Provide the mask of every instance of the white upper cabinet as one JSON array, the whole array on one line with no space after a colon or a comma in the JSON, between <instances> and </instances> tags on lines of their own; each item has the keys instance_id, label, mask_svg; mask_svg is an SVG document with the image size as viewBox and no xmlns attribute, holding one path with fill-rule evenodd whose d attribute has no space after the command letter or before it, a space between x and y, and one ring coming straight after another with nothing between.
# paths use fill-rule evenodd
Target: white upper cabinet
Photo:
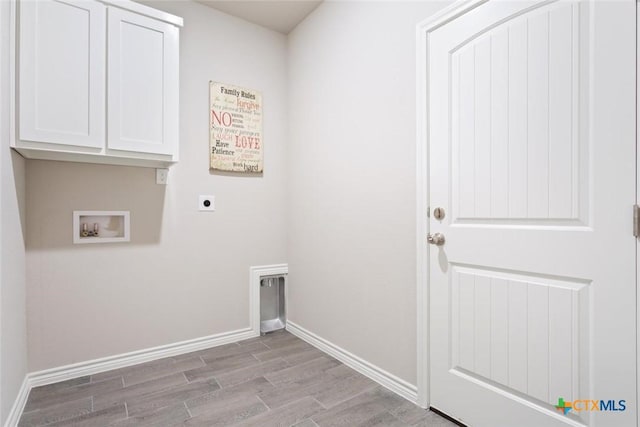
<instances>
[{"instance_id":1,"label":"white upper cabinet","mask_svg":"<svg viewBox=\"0 0 640 427\"><path fill-rule=\"evenodd\" d=\"M112 150L124 150L148 153L171 154L176 152L178 136L177 120L173 120L178 116L178 68L174 66L178 61L179 31L175 26L120 9L109 7L108 12L108 132L107 149Z\"/></svg>"},{"instance_id":2,"label":"white upper cabinet","mask_svg":"<svg viewBox=\"0 0 640 427\"><path fill-rule=\"evenodd\" d=\"M76 2L54 0L22 1L20 12L20 49L19 53L20 75L19 115L20 119L19 138L23 140L82 147L100 148L104 145L105 131L105 5L95 2Z\"/></svg>"},{"instance_id":3,"label":"white upper cabinet","mask_svg":"<svg viewBox=\"0 0 640 427\"><path fill-rule=\"evenodd\" d=\"M17 135L12 143L14 148L28 158L63 160L97 163L164 167L176 162L178 157L179 81L179 29L182 25L181 18L126 0L23 0L18 3L16 26L16 123Z\"/></svg>"}]
</instances>

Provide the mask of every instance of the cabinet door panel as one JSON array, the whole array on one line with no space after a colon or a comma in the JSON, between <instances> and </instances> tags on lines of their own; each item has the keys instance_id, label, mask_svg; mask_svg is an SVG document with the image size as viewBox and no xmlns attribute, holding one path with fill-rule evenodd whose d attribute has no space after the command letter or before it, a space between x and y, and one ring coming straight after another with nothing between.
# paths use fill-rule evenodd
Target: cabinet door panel
<instances>
[{"instance_id":1,"label":"cabinet door panel","mask_svg":"<svg viewBox=\"0 0 640 427\"><path fill-rule=\"evenodd\" d=\"M20 25L19 88L18 98L20 119L19 136L21 140L86 147L104 147L105 135L105 7L100 3L88 0L41 0L20 2Z\"/></svg>"},{"instance_id":2,"label":"cabinet door panel","mask_svg":"<svg viewBox=\"0 0 640 427\"><path fill-rule=\"evenodd\" d=\"M178 30L175 26L157 21L116 8L108 8L108 85L109 89L108 102L108 149L171 155L176 154L178 138Z\"/></svg>"}]
</instances>

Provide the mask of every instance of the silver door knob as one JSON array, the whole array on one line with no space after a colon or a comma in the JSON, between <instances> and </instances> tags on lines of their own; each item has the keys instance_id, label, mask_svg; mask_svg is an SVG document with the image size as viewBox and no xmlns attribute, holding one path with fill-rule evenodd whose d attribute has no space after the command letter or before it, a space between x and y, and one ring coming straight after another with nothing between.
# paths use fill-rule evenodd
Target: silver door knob
<instances>
[{"instance_id":1,"label":"silver door knob","mask_svg":"<svg viewBox=\"0 0 640 427\"><path fill-rule=\"evenodd\" d=\"M438 246L444 245L445 241L445 237L443 234L439 233L434 233L436 234L428 234L428 235L427 239L428 243Z\"/></svg>"}]
</instances>

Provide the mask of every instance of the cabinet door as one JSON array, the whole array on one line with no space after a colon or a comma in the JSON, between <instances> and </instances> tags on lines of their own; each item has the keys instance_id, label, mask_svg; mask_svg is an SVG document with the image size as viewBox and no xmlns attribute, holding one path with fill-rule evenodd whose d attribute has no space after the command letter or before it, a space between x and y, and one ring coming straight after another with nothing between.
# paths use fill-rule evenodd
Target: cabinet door
<instances>
[{"instance_id":1,"label":"cabinet door","mask_svg":"<svg viewBox=\"0 0 640 427\"><path fill-rule=\"evenodd\" d=\"M103 147L105 139L105 5L89 0L40 0L20 2L19 19L20 48L19 53L19 140L87 147Z\"/></svg>"},{"instance_id":2,"label":"cabinet door","mask_svg":"<svg viewBox=\"0 0 640 427\"><path fill-rule=\"evenodd\" d=\"M108 7L108 14L108 149L171 155L177 154L178 138L178 104L179 30L175 26L116 8Z\"/></svg>"}]
</instances>

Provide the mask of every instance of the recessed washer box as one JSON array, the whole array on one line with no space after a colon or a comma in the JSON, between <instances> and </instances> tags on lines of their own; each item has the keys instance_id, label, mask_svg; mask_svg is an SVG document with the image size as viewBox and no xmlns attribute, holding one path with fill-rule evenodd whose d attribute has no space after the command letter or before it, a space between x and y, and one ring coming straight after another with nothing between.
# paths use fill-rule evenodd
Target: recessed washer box
<instances>
[{"instance_id":1,"label":"recessed washer box","mask_svg":"<svg viewBox=\"0 0 640 427\"><path fill-rule=\"evenodd\" d=\"M74 244L99 243L130 242L130 211L73 211L73 240Z\"/></svg>"}]
</instances>

